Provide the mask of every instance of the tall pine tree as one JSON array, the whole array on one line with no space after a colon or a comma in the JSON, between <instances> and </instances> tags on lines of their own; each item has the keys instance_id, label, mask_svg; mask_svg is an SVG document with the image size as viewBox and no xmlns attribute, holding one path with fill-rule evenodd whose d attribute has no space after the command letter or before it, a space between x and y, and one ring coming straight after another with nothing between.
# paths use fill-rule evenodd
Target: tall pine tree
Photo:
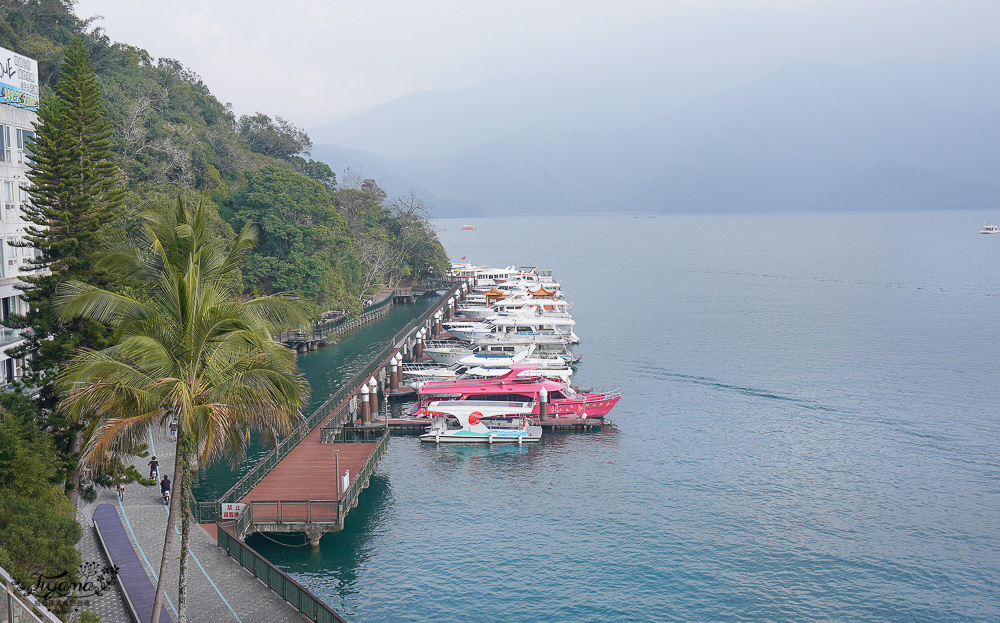
<instances>
[{"instance_id":1,"label":"tall pine tree","mask_svg":"<svg viewBox=\"0 0 1000 623\"><path fill-rule=\"evenodd\" d=\"M54 380L59 370L79 347L99 349L110 345L110 333L102 325L84 319L62 324L52 310L52 301L59 284L72 280L103 286L100 275L95 272L92 254L99 248L119 212L124 196L120 186L119 169L112 159L111 133L96 77L83 41L76 37L66 48L55 97L46 99L40 108L33 149L33 163L29 173L31 202L25 209L25 220L29 221L22 244L37 250L19 287L30 309L25 315L11 317L8 326L25 329L23 343L7 351L10 357L30 357L24 384L38 389L40 405L46 426L55 433L57 444L68 457L66 468L73 470L77 443L75 426L59 415Z\"/></svg>"}]
</instances>

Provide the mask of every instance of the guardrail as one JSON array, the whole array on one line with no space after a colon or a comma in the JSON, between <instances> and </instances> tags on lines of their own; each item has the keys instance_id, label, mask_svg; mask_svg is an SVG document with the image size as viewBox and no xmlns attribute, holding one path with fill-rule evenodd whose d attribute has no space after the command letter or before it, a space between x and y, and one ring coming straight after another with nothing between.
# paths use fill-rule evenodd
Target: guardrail
<instances>
[{"instance_id":1,"label":"guardrail","mask_svg":"<svg viewBox=\"0 0 1000 623\"><path fill-rule=\"evenodd\" d=\"M244 508L243 515L249 515L248 524L259 523L319 523L336 524L340 522L342 517L337 500L278 501L256 500L251 502Z\"/></svg>"},{"instance_id":2,"label":"guardrail","mask_svg":"<svg viewBox=\"0 0 1000 623\"><path fill-rule=\"evenodd\" d=\"M53 614L34 596L23 592L20 585L0 566L0 622L9 621L21 623L61 623L60 619Z\"/></svg>"},{"instance_id":3,"label":"guardrail","mask_svg":"<svg viewBox=\"0 0 1000 623\"><path fill-rule=\"evenodd\" d=\"M389 429L384 429L382 437L373 451L341 497L338 510L341 517L346 517L347 512L356 505L361 492L367 485L379 461L388 448L389 438Z\"/></svg>"},{"instance_id":4,"label":"guardrail","mask_svg":"<svg viewBox=\"0 0 1000 623\"><path fill-rule=\"evenodd\" d=\"M343 315L333 320L321 320L311 323L309 330L305 331L291 330L282 331L274 336L275 341L289 343L327 340L332 335L340 335L341 329L345 326L353 323L360 324L380 314L381 310L387 306L392 305L396 290L390 290L387 297L375 304L363 308L358 312Z\"/></svg>"},{"instance_id":5,"label":"guardrail","mask_svg":"<svg viewBox=\"0 0 1000 623\"><path fill-rule=\"evenodd\" d=\"M324 443L369 443L378 442L381 438L385 430L384 427L366 427L362 428L345 428L335 431L330 431L331 435L325 437Z\"/></svg>"},{"instance_id":6,"label":"guardrail","mask_svg":"<svg viewBox=\"0 0 1000 623\"><path fill-rule=\"evenodd\" d=\"M273 565L229 531L227 527L218 525L217 538L220 547L266 585L310 620L316 623L346 623L346 621L331 608L316 597L307 589Z\"/></svg>"}]
</instances>

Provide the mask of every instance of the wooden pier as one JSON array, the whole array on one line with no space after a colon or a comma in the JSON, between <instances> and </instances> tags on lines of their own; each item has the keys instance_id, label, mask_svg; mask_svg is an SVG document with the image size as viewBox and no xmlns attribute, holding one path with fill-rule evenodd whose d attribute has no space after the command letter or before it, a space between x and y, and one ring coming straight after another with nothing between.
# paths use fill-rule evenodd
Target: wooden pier
<instances>
[{"instance_id":1,"label":"wooden pier","mask_svg":"<svg viewBox=\"0 0 1000 623\"><path fill-rule=\"evenodd\" d=\"M223 505L242 504L242 514L227 527L238 540L253 532L304 532L312 546L317 547L323 533L342 529L348 513L354 507L387 449L390 431L384 419L377 419L383 405L388 412L388 396L408 393L399 384L402 360L412 360L422 355L422 341L426 335L440 335L442 321L453 316L455 307L468 291L468 283L456 279L449 286L436 305L399 331L381 353L314 411L299 430L283 440L218 500L193 504L199 524L222 520ZM387 291L365 313L385 313L392 304L395 291ZM336 327L326 326L326 330L350 330L342 324Z\"/></svg>"}]
</instances>

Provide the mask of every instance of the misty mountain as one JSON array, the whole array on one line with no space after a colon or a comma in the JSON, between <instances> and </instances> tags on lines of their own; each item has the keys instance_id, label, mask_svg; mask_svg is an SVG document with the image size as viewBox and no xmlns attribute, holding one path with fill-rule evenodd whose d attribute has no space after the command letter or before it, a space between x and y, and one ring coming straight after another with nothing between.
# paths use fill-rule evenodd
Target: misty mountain
<instances>
[{"instance_id":1,"label":"misty mountain","mask_svg":"<svg viewBox=\"0 0 1000 623\"><path fill-rule=\"evenodd\" d=\"M803 64L787 67L758 81L699 97L673 95L662 83L604 83L499 80L460 90L419 93L403 97L346 120L314 130L314 156L339 171L350 166L382 181L392 195L413 189L443 216L503 213L635 210L674 212L707 211L775 211L833 209L910 209L988 207L1000 198L996 169L1000 159L1000 87L987 79L997 59L984 58L934 66L882 66L851 70L825 65Z\"/></svg>"}]
</instances>

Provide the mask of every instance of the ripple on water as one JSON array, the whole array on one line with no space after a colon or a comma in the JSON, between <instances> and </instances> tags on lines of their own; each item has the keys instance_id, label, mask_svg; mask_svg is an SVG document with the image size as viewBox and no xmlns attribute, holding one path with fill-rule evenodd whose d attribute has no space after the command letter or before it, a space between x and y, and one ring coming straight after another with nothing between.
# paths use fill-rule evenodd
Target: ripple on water
<instances>
[{"instance_id":1,"label":"ripple on water","mask_svg":"<svg viewBox=\"0 0 1000 623\"><path fill-rule=\"evenodd\" d=\"M659 621L931 621L1000 620L1000 573L995 554L1000 537L1000 429L995 288L981 277L995 268L1000 248L969 235L985 218L956 212L895 214L614 217L526 219L485 219L477 232L443 232L446 248L472 259L533 262L557 271L584 339L576 351L585 355L576 377L580 385L625 385L625 397L612 414L615 425L599 433L550 435L533 447L471 448L423 446L413 437L394 437L378 473L341 533L325 536L320 554L254 540L252 544L356 621Z\"/></svg>"}]
</instances>

